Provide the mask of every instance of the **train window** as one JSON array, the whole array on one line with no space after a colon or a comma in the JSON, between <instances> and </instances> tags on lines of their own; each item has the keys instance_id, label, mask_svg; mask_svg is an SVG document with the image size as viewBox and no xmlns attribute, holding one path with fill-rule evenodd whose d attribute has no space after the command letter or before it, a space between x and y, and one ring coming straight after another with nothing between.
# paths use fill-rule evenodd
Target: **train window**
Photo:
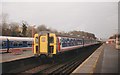
<instances>
[{"instance_id":1,"label":"train window","mask_svg":"<svg viewBox=\"0 0 120 75\"><path fill-rule=\"evenodd\" d=\"M50 43L54 43L54 37L49 37L49 41Z\"/></svg>"},{"instance_id":2,"label":"train window","mask_svg":"<svg viewBox=\"0 0 120 75\"><path fill-rule=\"evenodd\" d=\"M42 37L41 40L43 42L45 42L46 38L44 37Z\"/></svg>"},{"instance_id":3,"label":"train window","mask_svg":"<svg viewBox=\"0 0 120 75\"><path fill-rule=\"evenodd\" d=\"M6 47L6 42L4 40L2 43L3 48L4 47Z\"/></svg>"},{"instance_id":4,"label":"train window","mask_svg":"<svg viewBox=\"0 0 120 75\"><path fill-rule=\"evenodd\" d=\"M64 38L61 38L61 42L64 43Z\"/></svg>"},{"instance_id":5,"label":"train window","mask_svg":"<svg viewBox=\"0 0 120 75\"><path fill-rule=\"evenodd\" d=\"M62 42L64 42L64 38L62 38Z\"/></svg>"},{"instance_id":6,"label":"train window","mask_svg":"<svg viewBox=\"0 0 120 75\"><path fill-rule=\"evenodd\" d=\"M67 38L67 43L69 43L69 38Z\"/></svg>"},{"instance_id":7,"label":"train window","mask_svg":"<svg viewBox=\"0 0 120 75\"><path fill-rule=\"evenodd\" d=\"M27 41L23 41L23 46L25 47L27 45Z\"/></svg>"},{"instance_id":8,"label":"train window","mask_svg":"<svg viewBox=\"0 0 120 75\"><path fill-rule=\"evenodd\" d=\"M65 43L67 43L67 39L65 39Z\"/></svg>"},{"instance_id":9,"label":"train window","mask_svg":"<svg viewBox=\"0 0 120 75\"><path fill-rule=\"evenodd\" d=\"M77 45L79 45L79 40L77 38Z\"/></svg>"},{"instance_id":10,"label":"train window","mask_svg":"<svg viewBox=\"0 0 120 75\"><path fill-rule=\"evenodd\" d=\"M22 42L19 42L19 46L22 46Z\"/></svg>"},{"instance_id":11,"label":"train window","mask_svg":"<svg viewBox=\"0 0 120 75\"><path fill-rule=\"evenodd\" d=\"M12 41L10 41L9 44L10 48L13 44Z\"/></svg>"},{"instance_id":12,"label":"train window","mask_svg":"<svg viewBox=\"0 0 120 75\"><path fill-rule=\"evenodd\" d=\"M17 46L19 46L20 41L15 42L17 43Z\"/></svg>"},{"instance_id":13,"label":"train window","mask_svg":"<svg viewBox=\"0 0 120 75\"><path fill-rule=\"evenodd\" d=\"M13 46L17 46L17 42L13 42Z\"/></svg>"},{"instance_id":14,"label":"train window","mask_svg":"<svg viewBox=\"0 0 120 75\"><path fill-rule=\"evenodd\" d=\"M2 48L4 46L2 41Z\"/></svg>"},{"instance_id":15,"label":"train window","mask_svg":"<svg viewBox=\"0 0 120 75\"><path fill-rule=\"evenodd\" d=\"M22 46L21 42L20 44L19 42L19 46Z\"/></svg>"},{"instance_id":16,"label":"train window","mask_svg":"<svg viewBox=\"0 0 120 75\"><path fill-rule=\"evenodd\" d=\"M63 38L61 38L61 41L62 47L65 47L65 39Z\"/></svg>"},{"instance_id":17,"label":"train window","mask_svg":"<svg viewBox=\"0 0 120 75\"><path fill-rule=\"evenodd\" d=\"M31 40L30 44L32 45L33 43Z\"/></svg>"},{"instance_id":18,"label":"train window","mask_svg":"<svg viewBox=\"0 0 120 75\"><path fill-rule=\"evenodd\" d=\"M38 43L38 37L36 37L35 42Z\"/></svg>"},{"instance_id":19,"label":"train window","mask_svg":"<svg viewBox=\"0 0 120 75\"><path fill-rule=\"evenodd\" d=\"M83 44L83 42L85 41L81 40L81 44Z\"/></svg>"},{"instance_id":20,"label":"train window","mask_svg":"<svg viewBox=\"0 0 120 75\"><path fill-rule=\"evenodd\" d=\"M2 46L2 42L0 40L0 48Z\"/></svg>"},{"instance_id":21,"label":"train window","mask_svg":"<svg viewBox=\"0 0 120 75\"><path fill-rule=\"evenodd\" d=\"M27 44L30 45L30 43Z\"/></svg>"},{"instance_id":22,"label":"train window","mask_svg":"<svg viewBox=\"0 0 120 75\"><path fill-rule=\"evenodd\" d=\"M33 43L29 41L28 44L28 46L31 46L32 44Z\"/></svg>"}]
</instances>

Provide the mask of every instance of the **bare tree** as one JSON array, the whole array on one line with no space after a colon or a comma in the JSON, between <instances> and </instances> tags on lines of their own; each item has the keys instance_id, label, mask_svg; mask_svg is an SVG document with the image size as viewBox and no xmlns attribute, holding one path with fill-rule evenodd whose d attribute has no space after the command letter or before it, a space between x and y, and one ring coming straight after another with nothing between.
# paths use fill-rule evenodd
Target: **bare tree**
<instances>
[{"instance_id":1,"label":"bare tree","mask_svg":"<svg viewBox=\"0 0 120 75\"><path fill-rule=\"evenodd\" d=\"M13 22L8 25L10 25L11 35L12 36L20 36L20 31L19 24L15 22Z\"/></svg>"},{"instance_id":2,"label":"bare tree","mask_svg":"<svg viewBox=\"0 0 120 75\"><path fill-rule=\"evenodd\" d=\"M28 26L27 29L27 31L26 36L31 37L32 37L32 32L33 28L32 30L33 27L32 26Z\"/></svg>"},{"instance_id":3,"label":"bare tree","mask_svg":"<svg viewBox=\"0 0 120 75\"><path fill-rule=\"evenodd\" d=\"M26 36L27 30L27 25L28 25L26 21L23 21L22 24L22 35L25 36Z\"/></svg>"},{"instance_id":4,"label":"bare tree","mask_svg":"<svg viewBox=\"0 0 120 75\"><path fill-rule=\"evenodd\" d=\"M28 26L27 29L26 37L27 35L27 37L31 37L36 33L37 33L37 32L36 28L32 26ZM33 32L33 35L32 34Z\"/></svg>"}]
</instances>

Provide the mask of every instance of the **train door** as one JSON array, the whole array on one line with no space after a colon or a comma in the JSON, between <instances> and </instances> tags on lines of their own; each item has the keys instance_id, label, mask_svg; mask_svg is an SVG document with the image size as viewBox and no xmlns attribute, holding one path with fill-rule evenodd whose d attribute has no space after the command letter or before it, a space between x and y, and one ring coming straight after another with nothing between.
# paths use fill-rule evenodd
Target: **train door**
<instances>
[{"instance_id":1,"label":"train door","mask_svg":"<svg viewBox=\"0 0 120 75\"><path fill-rule=\"evenodd\" d=\"M48 46L48 53L51 54L56 54L56 49L57 51L56 47L57 43L55 42L57 42L57 38L55 34L52 33L47 35L49 35L48 43L49 41Z\"/></svg>"},{"instance_id":2,"label":"train door","mask_svg":"<svg viewBox=\"0 0 120 75\"><path fill-rule=\"evenodd\" d=\"M40 37L40 41L39 48L40 46L39 50L40 48L40 54L47 54L48 48L48 44L47 46L48 42L48 36L46 35L41 35Z\"/></svg>"},{"instance_id":3,"label":"train door","mask_svg":"<svg viewBox=\"0 0 120 75\"><path fill-rule=\"evenodd\" d=\"M34 37L34 45L33 43L34 47L34 51L33 51L35 55L38 54L39 54L39 48L38 50L39 46L38 48L39 41L39 37L38 34L35 34Z\"/></svg>"},{"instance_id":4,"label":"train door","mask_svg":"<svg viewBox=\"0 0 120 75\"><path fill-rule=\"evenodd\" d=\"M52 54L56 54L56 38L55 34L51 33L47 33L46 35L42 35L40 38L40 54L48 54L48 55Z\"/></svg>"}]
</instances>

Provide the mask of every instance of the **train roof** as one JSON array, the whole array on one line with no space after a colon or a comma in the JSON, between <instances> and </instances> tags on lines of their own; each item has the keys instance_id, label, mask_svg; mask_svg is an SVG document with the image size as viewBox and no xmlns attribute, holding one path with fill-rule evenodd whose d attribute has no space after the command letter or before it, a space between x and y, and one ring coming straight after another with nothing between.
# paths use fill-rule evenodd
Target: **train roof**
<instances>
[{"instance_id":1,"label":"train roof","mask_svg":"<svg viewBox=\"0 0 120 75\"><path fill-rule=\"evenodd\" d=\"M81 35L77 36L73 35L63 34L56 33L49 31L42 31L38 33L40 35L44 35L48 33L54 33L57 37L61 37L72 38L79 38L84 39L82 38L86 39L90 39L90 38L83 36L79 36ZM95 40L94 38L93 40Z\"/></svg>"},{"instance_id":2,"label":"train roof","mask_svg":"<svg viewBox=\"0 0 120 75\"><path fill-rule=\"evenodd\" d=\"M18 40L23 41L21 40L28 41L33 41L33 38L29 37L16 37L4 36L0 36L0 39L5 40L9 39L10 40Z\"/></svg>"},{"instance_id":3,"label":"train roof","mask_svg":"<svg viewBox=\"0 0 120 75\"><path fill-rule=\"evenodd\" d=\"M82 40L82 37L80 36L78 37L70 35L64 35L58 34L56 36L60 37L64 37L68 38L66 37L73 38L81 38Z\"/></svg>"},{"instance_id":4,"label":"train roof","mask_svg":"<svg viewBox=\"0 0 120 75\"><path fill-rule=\"evenodd\" d=\"M50 31L42 31L37 34L42 35L49 33L53 33L58 37L64 37L77 38L82 38L82 36L77 37L73 35L68 35L55 33Z\"/></svg>"},{"instance_id":5,"label":"train roof","mask_svg":"<svg viewBox=\"0 0 120 75\"><path fill-rule=\"evenodd\" d=\"M0 36L0 40L7 40L7 37Z\"/></svg>"}]
</instances>

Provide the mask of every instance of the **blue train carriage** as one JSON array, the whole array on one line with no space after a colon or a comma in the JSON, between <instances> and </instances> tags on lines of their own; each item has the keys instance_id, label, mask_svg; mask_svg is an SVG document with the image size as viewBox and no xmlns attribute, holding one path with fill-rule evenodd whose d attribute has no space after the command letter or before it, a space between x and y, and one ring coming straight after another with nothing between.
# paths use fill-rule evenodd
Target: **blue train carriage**
<instances>
[{"instance_id":1,"label":"blue train carriage","mask_svg":"<svg viewBox=\"0 0 120 75\"><path fill-rule=\"evenodd\" d=\"M1 41L0 43L2 47L1 48L2 53L3 51L7 51L16 49L20 49L25 50L33 48L32 47L33 38L23 37L12 37L4 36L0 36L1 40Z\"/></svg>"},{"instance_id":2,"label":"blue train carriage","mask_svg":"<svg viewBox=\"0 0 120 75\"><path fill-rule=\"evenodd\" d=\"M76 37L66 36L57 35L54 33L44 33L42 34L35 34L34 37L34 53L35 57L37 54L37 56L42 55L44 55L52 57L54 55L58 54L62 52L73 50L77 48L84 47L82 46L92 45L96 43L96 40L86 39Z\"/></svg>"},{"instance_id":3,"label":"blue train carriage","mask_svg":"<svg viewBox=\"0 0 120 75\"><path fill-rule=\"evenodd\" d=\"M72 50L78 48L83 47L83 39L81 38L70 37L58 36L58 40L59 39L61 44L60 45L60 51L58 52L63 52Z\"/></svg>"}]
</instances>

